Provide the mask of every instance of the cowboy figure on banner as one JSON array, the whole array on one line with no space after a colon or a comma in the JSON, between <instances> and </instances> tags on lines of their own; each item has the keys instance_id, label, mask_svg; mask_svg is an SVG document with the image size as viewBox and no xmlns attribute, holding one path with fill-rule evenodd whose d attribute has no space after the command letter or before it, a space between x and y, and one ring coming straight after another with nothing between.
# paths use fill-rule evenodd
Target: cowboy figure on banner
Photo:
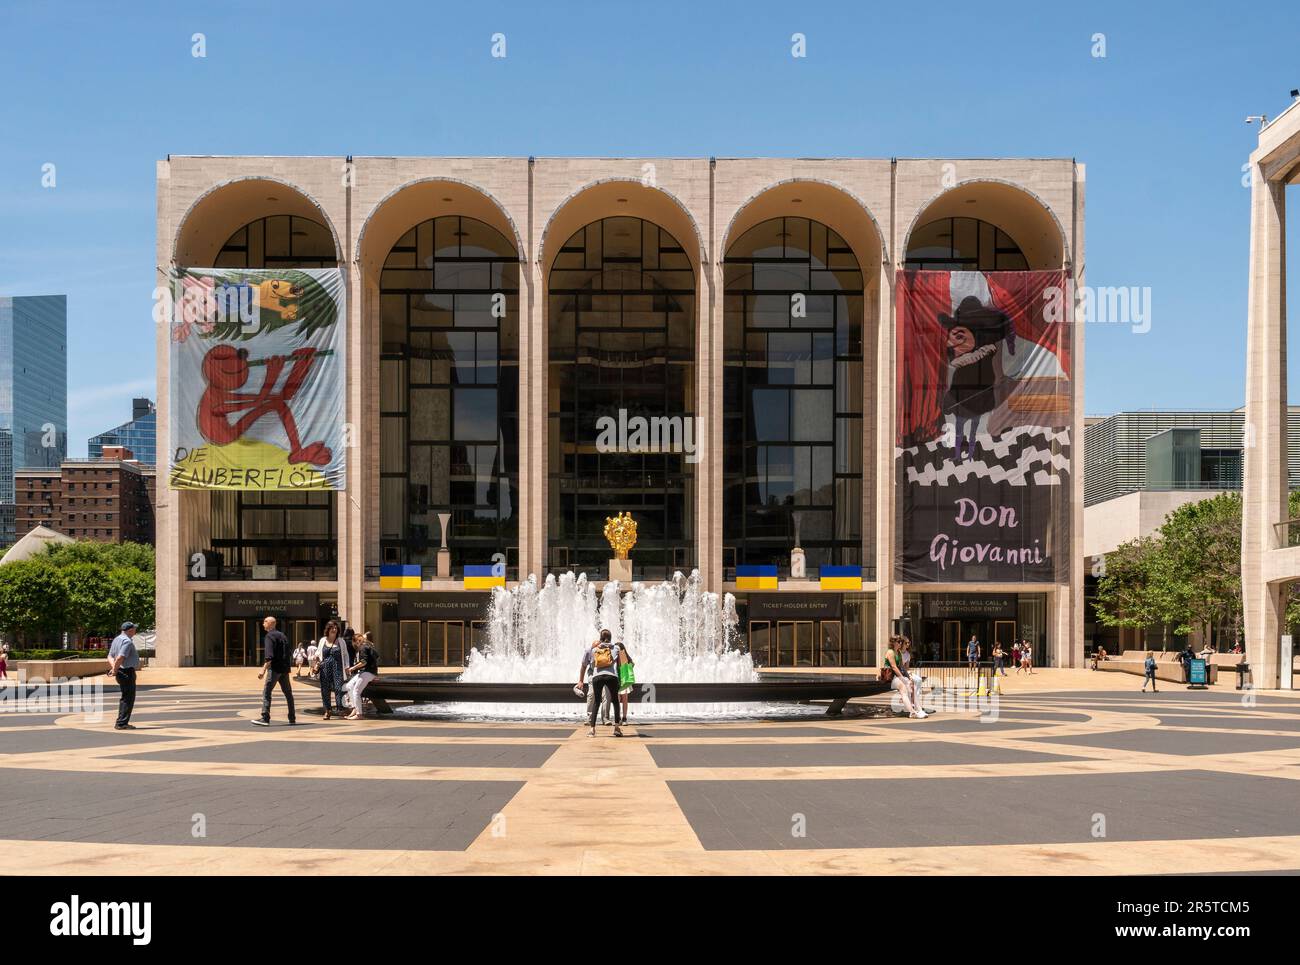
<instances>
[{"instance_id":1,"label":"cowboy figure on banner","mask_svg":"<svg viewBox=\"0 0 1300 965\"><path fill-rule=\"evenodd\" d=\"M343 283L338 269L266 270L176 269L177 307L172 325L171 382L173 394L170 480L174 488L263 490L340 489L343 481Z\"/></svg>"},{"instance_id":2,"label":"cowboy figure on banner","mask_svg":"<svg viewBox=\"0 0 1300 965\"><path fill-rule=\"evenodd\" d=\"M943 402L943 410L959 461L974 458L978 439L982 435L988 437L989 414L1005 400L1007 387L999 347L1004 343L1009 354L1015 355L1016 337L1010 317L996 307L983 304L974 294L964 296L953 314L939 313L939 322L947 330L948 386Z\"/></svg>"}]
</instances>

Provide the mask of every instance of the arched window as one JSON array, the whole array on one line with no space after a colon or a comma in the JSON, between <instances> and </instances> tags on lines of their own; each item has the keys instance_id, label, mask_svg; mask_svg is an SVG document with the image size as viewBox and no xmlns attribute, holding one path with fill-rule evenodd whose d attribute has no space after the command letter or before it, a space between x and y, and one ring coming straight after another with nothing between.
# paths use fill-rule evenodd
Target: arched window
<instances>
[{"instance_id":1,"label":"arched window","mask_svg":"<svg viewBox=\"0 0 1300 965\"><path fill-rule=\"evenodd\" d=\"M904 268L910 270L923 269L961 271L986 271L1029 270L1029 264L1019 245L1004 231L991 223L969 217L949 217L932 221L914 230L909 239Z\"/></svg>"},{"instance_id":2,"label":"arched window","mask_svg":"<svg viewBox=\"0 0 1300 965\"><path fill-rule=\"evenodd\" d=\"M513 244L495 228L469 217L445 216L422 222L399 239L388 254L380 279L381 340L379 386L381 434L380 455L380 540L385 560L432 565L442 541L439 513L452 515L448 542L454 576L466 565L489 565L498 553L505 554L507 567L517 567L519 262Z\"/></svg>"},{"instance_id":3,"label":"arched window","mask_svg":"<svg viewBox=\"0 0 1300 965\"><path fill-rule=\"evenodd\" d=\"M724 493L723 532L725 566L754 564L787 566L796 537L805 552L810 577L823 565L862 565L863 278L857 259L845 240L824 224L795 216L768 220L750 229L730 247L725 258Z\"/></svg>"},{"instance_id":4,"label":"arched window","mask_svg":"<svg viewBox=\"0 0 1300 965\"><path fill-rule=\"evenodd\" d=\"M549 452L548 562L550 570L578 569L603 574L611 551L603 536L604 518L629 510L638 523L638 541L632 559L637 577L655 578L695 566L693 459L683 449L700 441L694 427L695 278L688 256L677 240L654 223L632 217L609 217L588 225L569 238L555 258L549 277ZM640 447L634 434L640 425L647 430Z\"/></svg>"},{"instance_id":5,"label":"arched window","mask_svg":"<svg viewBox=\"0 0 1300 965\"><path fill-rule=\"evenodd\" d=\"M324 225L307 218L288 215L277 215L256 220L235 232L222 248L213 267L224 268L328 268L337 266L334 243L329 231Z\"/></svg>"}]
</instances>

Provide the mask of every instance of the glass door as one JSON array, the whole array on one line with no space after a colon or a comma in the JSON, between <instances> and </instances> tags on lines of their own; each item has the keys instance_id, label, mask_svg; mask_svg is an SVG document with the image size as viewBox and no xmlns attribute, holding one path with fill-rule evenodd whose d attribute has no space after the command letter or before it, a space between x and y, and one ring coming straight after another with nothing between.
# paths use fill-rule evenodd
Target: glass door
<instances>
[{"instance_id":1,"label":"glass door","mask_svg":"<svg viewBox=\"0 0 1300 965\"><path fill-rule=\"evenodd\" d=\"M779 621L777 625L777 665L786 667L803 666L813 666L815 662L813 621Z\"/></svg>"},{"instance_id":2,"label":"glass door","mask_svg":"<svg viewBox=\"0 0 1300 965\"><path fill-rule=\"evenodd\" d=\"M770 666L772 663L770 651L771 641L771 626L770 621L751 621L749 625L749 646L751 656L756 666Z\"/></svg>"},{"instance_id":3,"label":"glass door","mask_svg":"<svg viewBox=\"0 0 1300 965\"><path fill-rule=\"evenodd\" d=\"M316 635L317 621L300 619L293 622L293 645L295 649L299 646L305 649L313 642L318 639Z\"/></svg>"},{"instance_id":4,"label":"glass door","mask_svg":"<svg viewBox=\"0 0 1300 965\"><path fill-rule=\"evenodd\" d=\"M795 653L795 623L784 621L778 621L777 625L775 666L784 667L794 667Z\"/></svg>"},{"instance_id":5,"label":"glass door","mask_svg":"<svg viewBox=\"0 0 1300 965\"><path fill-rule=\"evenodd\" d=\"M942 661L947 662L957 662L965 658L962 654L961 627L960 621L954 620L944 620L942 629L943 639Z\"/></svg>"},{"instance_id":6,"label":"glass door","mask_svg":"<svg viewBox=\"0 0 1300 965\"><path fill-rule=\"evenodd\" d=\"M399 661L401 666L418 666L422 664L421 622L417 620L404 620L399 622Z\"/></svg>"},{"instance_id":7,"label":"glass door","mask_svg":"<svg viewBox=\"0 0 1300 965\"><path fill-rule=\"evenodd\" d=\"M838 667L843 665L842 654L842 625L840 621L822 620L820 624L821 645L819 656L819 665L823 667Z\"/></svg>"},{"instance_id":8,"label":"glass door","mask_svg":"<svg viewBox=\"0 0 1300 965\"><path fill-rule=\"evenodd\" d=\"M246 620L225 620L223 633L224 639L224 661L226 666L246 666Z\"/></svg>"},{"instance_id":9,"label":"glass door","mask_svg":"<svg viewBox=\"0 0 1300 965\"><path fill-rule=\"evenodd\" d=\"M463 621L449 621L445 623L446 631L445 637L446 643L444 666L464 666L465 662L465 627Z\"/></svg>"}]
</instances>

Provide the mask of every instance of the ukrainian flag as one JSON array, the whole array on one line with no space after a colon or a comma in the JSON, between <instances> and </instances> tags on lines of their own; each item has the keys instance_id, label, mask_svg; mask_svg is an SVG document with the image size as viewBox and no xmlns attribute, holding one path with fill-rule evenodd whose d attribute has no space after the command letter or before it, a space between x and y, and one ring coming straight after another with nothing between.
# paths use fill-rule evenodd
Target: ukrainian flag
<instances>
[{"instance_id":1,"label":"ukrainian flag","mask_svg":"<svg viewBox=\"0 0 1300 965\"><path fill-rule=\"evenodd\" d=\"M380 589L420 589L422 581L422 567L418 564L385 564L380 566Z\"/></svg>"},{"instance_id":2,"label":"ukrainian flag","mask_svg":"<svg viewBox=\"0 0 1300 965\"><path fill-rule=\"evenodd\" d=\"M738 590L776 590L778 586L777 565L738 565L736 569L736 584Z\"/></svg>"},{"instance_id":3,"label":"ukrainian flag","mask_svg":"<svg viewBox=\"0 0 1300 965\"><path fill-rule=\"evenodd\" d=\"M505 586L505 577L503 568L499 574L495 565L490 564L486 565L466 565L464 569L463 582L463 588L467 590L481 590Z\"/></svg>"},{"instance_id":4,"label":"ukrainian flag","mask_svg":"<svg viewBox=\"0 0 1300 965\"><path fill-rule=\"evenodd\" d=\"M819 589L842 591L848 590L861 591L863 586L862 571L860 566L821 566L819 572Z\"/></svg>"}]
</instances>

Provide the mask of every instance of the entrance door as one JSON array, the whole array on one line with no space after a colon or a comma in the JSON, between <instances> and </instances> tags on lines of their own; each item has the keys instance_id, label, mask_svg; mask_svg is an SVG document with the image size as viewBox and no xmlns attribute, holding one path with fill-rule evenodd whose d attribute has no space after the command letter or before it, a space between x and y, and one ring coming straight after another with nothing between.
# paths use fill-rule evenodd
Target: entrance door
<instances>
[{"instance_id":1,"label":"entrance door","mask_svg":"<svg viewBox=\"0 0 1300 965\"><path fill-rule=\"evenodd\" d=\"M317 624L315 620L298 619L293 621L293 635L292 642L295 649L300 646L306 649L310 644L318 639L316 635Z\"/></svg>"},{"instance_id":2,"label":"entrance door","mask_svg":"<svg viewBox=\"0 0 1300 965\"><path fill-rule=\"evenodd\" d=\"M813 621L779 621L777 625L777 666L812 666L815 662Z\"/></svg>"},{"instance_id":3,"label":"entrance door","mask_svg":"<svg viewBox=\"0 0 1300 965\"><path fill-rule=\"evenodd\" d=\"M822 620L820 624L820 641L819 666L826 667L838 667L843 665L842 648L842 623L837 620Z\"/></svg>"},{"instance_id":4,"label":"entrance door","mask_svg":"<svg viewBox=\"0 0 1300 965\"><path fill-rule=\"evenodd\" d=\"M963 659L962 650L961 627L960 621L954 620L944 620L943 625L943 640L942 661L947 662L958 662Z\"/></svg>"},{"instance_id":5,"label":"entrance door","mask_svg":"<svg viewBox=\"0 0 1300 965\"><path fill-rule=\"evenodd\" d=\"M224 661L226 666L246 666L246 621L242 620L225 620L223 633L224 641Z\"/></svg>"},{"instance_id":6,"label":"entrance door","mask_svg":"<svg viewBox=\"0 0 1300 965\"><path fill-rule=\"evenodd\" d=\"M749 628L749 647L751 656L756 666L772 666L771 645L771 625L769 621L750 621Z\"/></svg>"},{"instance_id":7,"label":"entrance door","mask_svg":"<svg viewBox=\"0 0 1300 965\"><path fill-rule=\"evenodd\" d=\"M419 620L405 620L399 622L399 661L401 666L418 666L423 663L422 656L421 636L422 624Z\"/></svg>"},{"instance_id":8,"label":"entrance door","mask_svg":"<svg viewBox=\"0 0 1300 965\"><path fill-rule=\"evenodd\" d=\"M994 623L994 640L1001 645L1008 663L1010 659L1010 651L1015 639L1016 629L1016 622L1011 620L999 620Z\"/></svg>"}]
</instances>

